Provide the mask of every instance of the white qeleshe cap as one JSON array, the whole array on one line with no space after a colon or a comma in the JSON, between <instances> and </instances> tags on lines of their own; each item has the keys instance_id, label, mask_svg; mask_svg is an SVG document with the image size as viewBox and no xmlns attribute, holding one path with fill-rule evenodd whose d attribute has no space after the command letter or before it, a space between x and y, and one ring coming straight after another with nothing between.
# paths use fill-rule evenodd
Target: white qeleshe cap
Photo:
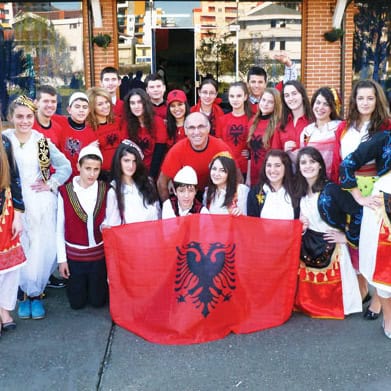
<instances>
[{"instance_id":1,"label":"white qeleshe cap","mask_svg":"<svg viewBox=\"0 0 391 391\"><path fill-rule=\"evenodd\" d=\"M95 146L89 145L83 148L82 148L79 154L78 161L79 164L81 160L81 159L86 156L89 155L94 155L100 158L100 159L103 163L103 157L101 152L99 148Z\"/></svg>"},{"instance_id":2,"label":"white qeleshe cap","mask_svg":"<svg viewBox=\"0 0 391 391\"><path fill-rule=\"evenodd\" d=\"M73 103L75 101L79 99L84 101L89 102L89 100L86 94L82 92L75 92L70 96L68 106L70 107Z\"/></svg>"},{"instance_id":3,"label":"white qeleshe cap","mask_svg":"<svg viewBox=\"0 0 391 391\"><path fill-rule=\"evenodd\" d=\"M197 185L198 183L197 175L194 169L190 166L184 166L184 167L180 169L177 173L174 178L174 182L179 183L193 185Z\"/></svg>"}]
</instances>

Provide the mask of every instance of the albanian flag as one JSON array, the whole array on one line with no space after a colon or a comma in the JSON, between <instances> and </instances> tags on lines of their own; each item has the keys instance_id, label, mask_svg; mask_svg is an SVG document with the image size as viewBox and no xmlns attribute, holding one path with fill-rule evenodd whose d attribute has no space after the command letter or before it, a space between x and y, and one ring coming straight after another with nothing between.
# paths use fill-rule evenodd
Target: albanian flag
<instances>
[{"instance_id":1,"label":"albanian flag","mask_svg":"<svg viewBox=\"0 0 391 391\"><path fill-rule=\"evenodd\" d=\"M185 344L205 342L222 338L231 332L238 333L247 333L281 325L289 319L292 311L296 287L301 237L301 225L300 221L272 220L241 216L193 214L189 216L149 222L131 224L105 229L103 233L110 291L110 310L113 321L118 325L152 342L168 344Z\"/></svg>"}]
</instances>

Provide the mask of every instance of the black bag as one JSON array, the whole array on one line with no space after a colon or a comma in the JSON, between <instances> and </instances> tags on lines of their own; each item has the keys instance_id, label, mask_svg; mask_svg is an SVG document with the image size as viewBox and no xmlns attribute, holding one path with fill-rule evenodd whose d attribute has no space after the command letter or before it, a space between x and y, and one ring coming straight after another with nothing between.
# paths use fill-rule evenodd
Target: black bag
<instances>
[{"instance_id":1,"label":"black bag","mask_svg":"<svg viewBox=\"0 0 391 391\"><path fill-rule=\"evenodd\" d=\"M303 262L309 267L314 268L325 268L330 264L331 260L336 244L327 242L323 237L324 233L311 230L312 229L307 229L302 238L301 250L300 257Z\"/></svg>"}]
</instances>

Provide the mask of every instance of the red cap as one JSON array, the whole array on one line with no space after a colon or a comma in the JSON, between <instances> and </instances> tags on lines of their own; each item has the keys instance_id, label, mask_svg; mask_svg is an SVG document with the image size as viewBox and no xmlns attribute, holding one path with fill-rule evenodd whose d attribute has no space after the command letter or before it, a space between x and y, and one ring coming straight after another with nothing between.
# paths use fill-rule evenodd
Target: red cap
<instances>
[{"instance_id":1,"label":"red cap","mask_svg":"<svg viewBox=\"0 0 391 391\"><path fill-rule=\"evenodd\" d=\"M177 89L169 92L167 98L167 105L170 105L172 102L177 101L184 103L187 102L187 98L185 93L181 90Z\"/></svg>"}]
</instances>

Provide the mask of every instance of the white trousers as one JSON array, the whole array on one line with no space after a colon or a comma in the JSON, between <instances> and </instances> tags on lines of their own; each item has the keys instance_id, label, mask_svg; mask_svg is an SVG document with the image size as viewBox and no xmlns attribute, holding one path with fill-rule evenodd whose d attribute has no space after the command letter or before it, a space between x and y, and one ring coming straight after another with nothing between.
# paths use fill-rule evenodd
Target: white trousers
<instances>
[{"instance_id":1,"label":"white trousers","mask_svg":"<svg viewBox=\"0 0 391 391\"><path fill-rule=\"evenodd\" d=\"M21 268L17 268L17 269L7 272L0 274L0 307L6 310L11 311L15 308L17 297L18 288L20 280L20 274Z\"/></svg>"}]
</instances>

